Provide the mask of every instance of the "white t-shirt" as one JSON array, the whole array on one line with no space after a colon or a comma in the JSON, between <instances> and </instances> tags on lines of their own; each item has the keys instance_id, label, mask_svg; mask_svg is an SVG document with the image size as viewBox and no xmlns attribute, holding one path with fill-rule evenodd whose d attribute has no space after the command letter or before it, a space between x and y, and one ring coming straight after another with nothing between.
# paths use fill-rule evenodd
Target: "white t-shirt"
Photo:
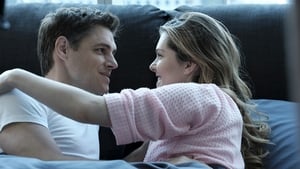
<instances>
[{"instance_id":1,"label":"white t-shirt","mask_svg":"<svg viewBox=\"0 0 300 169\"><path fill-rule=\"evenodd\" d=\"M99 153L100 151L98 134L99 130L99 126L95 125L80 123L65 117L55 112L51 109L22 92L19 90L15 89L10 92L2 95L0 95L0 132L2 131L3 127L11 123L18 122L29 122L38 124L44 126L49 129L51 135L64 155L71 155L78 156L91 159L99 159ZM0 148L0 153L4 151ZM66 100L62 100L63 102Z\"/></svg>"}]
</instances>

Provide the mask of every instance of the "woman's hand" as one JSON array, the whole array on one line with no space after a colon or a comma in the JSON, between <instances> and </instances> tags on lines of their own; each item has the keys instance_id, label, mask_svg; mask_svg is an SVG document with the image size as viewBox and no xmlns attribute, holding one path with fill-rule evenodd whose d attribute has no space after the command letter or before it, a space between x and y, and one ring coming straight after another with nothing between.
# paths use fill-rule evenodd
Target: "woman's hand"
<instances>
[{"instance_id":1,"label":"woman's hand","mask_svg":"<svg viewBox=\"0 0 300 169\"><path fill-rule=\"evenodd\" d=\"M143 161L147 150L148 149L149 141L144 142L139 148L138 148L132 152L127 156L124 159L125 161L130 162L134 162Z\"/></svg>"}]
</instances>

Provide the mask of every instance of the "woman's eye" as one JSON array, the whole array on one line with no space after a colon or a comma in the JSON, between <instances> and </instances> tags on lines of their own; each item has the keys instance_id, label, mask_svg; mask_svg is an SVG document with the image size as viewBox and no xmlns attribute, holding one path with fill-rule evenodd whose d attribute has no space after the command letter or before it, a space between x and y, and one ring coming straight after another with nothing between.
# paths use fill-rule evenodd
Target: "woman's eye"
<instances>
[{"instance_id":1,"label":"woman's eye","mask_svg":"<svg viewBox=\"0 0 300 169\"><path fill-rule=\"evenodd\" d=\"M157 58L162 58L163 56L161 54L157 54Z\"/></svg>"}]
</instances>

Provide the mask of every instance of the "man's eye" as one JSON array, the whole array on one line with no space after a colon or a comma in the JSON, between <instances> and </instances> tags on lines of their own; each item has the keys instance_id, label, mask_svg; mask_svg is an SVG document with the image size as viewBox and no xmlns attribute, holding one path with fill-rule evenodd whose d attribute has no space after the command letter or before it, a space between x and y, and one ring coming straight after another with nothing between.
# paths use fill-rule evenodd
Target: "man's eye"
<instances>
[{"instance_id":1,"label":"man's eye","mask_svg":"<svg viewBox=\"0 0 300 169\"><path fill-rule=\"evenodd\" d=\"M94 50L98 53L102 53L100 54L104 53L105 49L103 48L98 48Z\"/></svg>"}]
</instances>

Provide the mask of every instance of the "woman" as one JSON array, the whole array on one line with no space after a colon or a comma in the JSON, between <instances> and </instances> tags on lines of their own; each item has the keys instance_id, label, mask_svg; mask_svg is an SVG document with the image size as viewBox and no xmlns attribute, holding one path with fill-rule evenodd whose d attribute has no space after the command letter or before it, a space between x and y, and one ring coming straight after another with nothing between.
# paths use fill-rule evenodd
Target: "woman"
<instances>
[{"instance_id":1,"label":"woman","mask_svg":"<svg viewBox=\"0 0 300 169\"><path fill-rule=\"evenodd\" d=\"M0 91L4 92L13 88L17 88L39 100L60 113L76 120L83 122L98 124L102 126L111 127L114 133L118 144L125 144L138 141L150 141L144 161L167 161L183 156L206 164L214 168L262 168L262 159L266 153L263 147L268 141L261 127L264 123L259 121L254 123L250 116L250 112L254 112L253 106L250 102L251 92L245 83L240 77L240 54L228 30L219 22L205 14L189 12L164 24L160 29L160 37L156 49L157 57L149 67L158 77L156 89L141 88L137 90L125 89L119 93L107 94L103 96L97 96L76 88L44 79L25 71L18 69L5 72L0 77Z\"/></svg>"}]
</instances>

